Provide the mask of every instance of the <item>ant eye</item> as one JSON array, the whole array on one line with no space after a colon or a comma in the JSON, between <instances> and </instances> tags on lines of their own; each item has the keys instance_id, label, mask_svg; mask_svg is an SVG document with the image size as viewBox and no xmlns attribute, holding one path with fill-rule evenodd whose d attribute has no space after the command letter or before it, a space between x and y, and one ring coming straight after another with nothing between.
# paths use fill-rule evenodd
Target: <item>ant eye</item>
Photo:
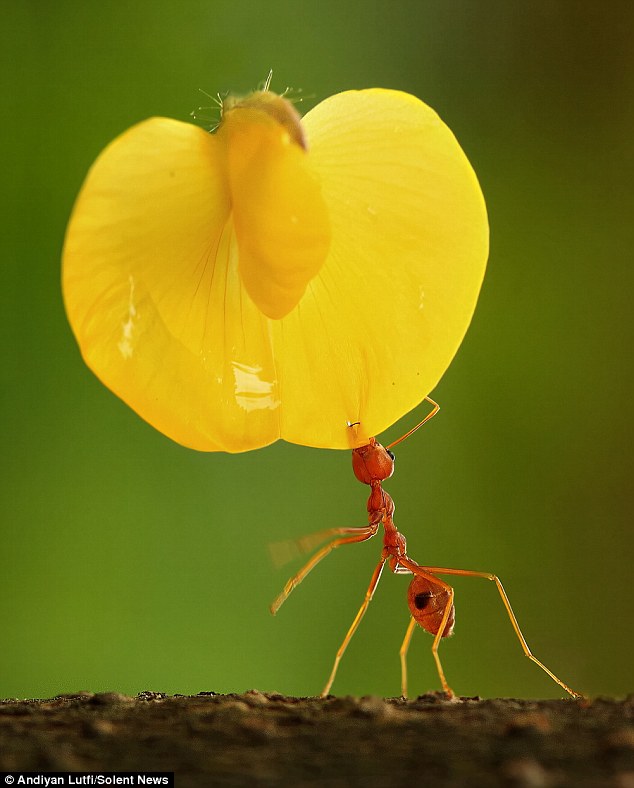
<instances>
[{"instance_id":1,"label":"ant eye","mask_svg":"<svg viewBox=\"0 0 634 788\"><path fill-rule=\"evenodd\" d=\"M387 453L393 461L395 460L395 456L393 452L389 449L386 449Z\"/></svg>"}]
</instances>

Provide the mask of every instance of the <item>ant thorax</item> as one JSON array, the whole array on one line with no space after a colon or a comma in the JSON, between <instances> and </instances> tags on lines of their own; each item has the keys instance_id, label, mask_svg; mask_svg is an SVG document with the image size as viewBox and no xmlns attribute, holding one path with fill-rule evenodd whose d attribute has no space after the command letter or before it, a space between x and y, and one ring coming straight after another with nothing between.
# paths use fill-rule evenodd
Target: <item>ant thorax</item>
<instances>
[{"instance_id":1,"label":"ant thorax","mask_svg":"<svg viewBox=\"0 0 634 788\"><path fill-rule=\"evenodd\" d=\"M367 506L368 513L378 515L370 520L374 522L380 522L384 520L391 520L395 510L395 505L391 497L382 487L380 481L372 482L372 490L368 499Z\"/></svg>"}]
</instances>

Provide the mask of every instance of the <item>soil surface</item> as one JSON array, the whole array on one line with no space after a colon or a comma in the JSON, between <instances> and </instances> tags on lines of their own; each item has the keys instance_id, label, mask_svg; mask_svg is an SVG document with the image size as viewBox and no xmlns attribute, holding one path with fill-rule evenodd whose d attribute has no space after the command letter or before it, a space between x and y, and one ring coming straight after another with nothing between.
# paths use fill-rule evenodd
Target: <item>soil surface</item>
<instances>
[{"instance_id":1,"label":"soil surface","mask_svg":"<svg viewBox=\"0 0 634 788\"><path fill-rule=\"evenodd\" d=\"M425 695L413 700L361 697L295 698L253 691L240 695L200 694L192 697L145 691L135 698L113 693L63 695L47 700L0 700L0 771L147 771L174 772L177 788L205 786L323 786L327 788L410 786L453 786L483 788L498 786L601 788L634 788L634 694L623 700L530 700L461 698L450 701L440 694Z\"/></svg>"}]
</instances>

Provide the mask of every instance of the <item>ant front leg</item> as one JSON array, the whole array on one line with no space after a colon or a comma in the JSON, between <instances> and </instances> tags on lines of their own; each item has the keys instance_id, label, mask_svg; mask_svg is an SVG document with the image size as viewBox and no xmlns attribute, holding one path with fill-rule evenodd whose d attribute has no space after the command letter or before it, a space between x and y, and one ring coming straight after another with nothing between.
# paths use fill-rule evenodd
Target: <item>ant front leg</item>
<instances>
[{"instance_id":1,"label":"ant front leg","mask_svg":"<svg viewBox=\"0 0 634 788\"><path fill-rule=\"evenodd\" d=\"M555 682L574 698L583 698L583 695L573 690L561 680L537 658L533 655L521 631L516 617L513 611L509 600L500 580L496 575L489 573L470 570L465 570L437 567L424 567L424 572L462 576L483 578L495 583L498 591L518 640L526 657L536 664Z\"/></svg>"},{"instance_id":2,"label":"ant front leg","mask_svg":"<svg viewBox=\"0 0 634 788\"><path fill-rule=\"evenodd\" d=\"M333 540L318 550L298 572L287 581L282 591L269 607L274 616L281 606L292 592L305 578L316 565L333 550L345 544L350 544L365 541L375 535L379 527L378 523L359 528L332 528L314 535L315 540L321 541L331 535L338 534L352 534L348 536L342 536ZM309 537L305 540L310 543L314 538Z\"/></svg>"}]
</instances>

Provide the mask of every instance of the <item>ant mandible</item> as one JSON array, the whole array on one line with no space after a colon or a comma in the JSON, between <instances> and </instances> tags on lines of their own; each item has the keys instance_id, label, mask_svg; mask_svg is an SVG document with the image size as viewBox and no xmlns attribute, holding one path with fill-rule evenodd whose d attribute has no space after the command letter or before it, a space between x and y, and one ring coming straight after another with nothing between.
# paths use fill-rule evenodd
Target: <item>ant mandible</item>
<instances>
[{"instance_id":1,"label":"ant mandible","mask_svg":"<svg viewBox=\"0 0 634 788\"><path fill-rule=\"evenodd\" d=\"M404 440L428 421L439 411L439 405L431 398L425 397L432 409L423 420L399 439L384 447L373 438L365 445L354 449L352 453L353 470L358 480L372 488L368 502L369 523L366 527L332 528L300 540L298 545L309 549L332 536L337 537L317 551L310 559L286 584L283 590L270 607L272 614L276 613L290 594L317 564L334 549L343 545L366 541L376 534L381 524L384 528L383 547L380 559L374 571L363 602L336 655L333 667L321 697L329 695L341 659L372 599L386 562L393 573L414 575L408 590L408 601L411 617L400 651L402 696L407 698L407 653L416 623L434 636L432 651L443 690L450 699L456 696L446 680L437 650L442 638L452 635L455 620L454 589L436 575L441 574L484 578L495 583L515 633L526 656L543 670L572 697L579 698L584 697L569 687L532 654L522 633L505 591L498 577L491 573L450 568L421 566L407 555L405 538L397 529L393 521L394 501L382 487L382 482L394 473L394 456L390 449Z\"/></svg>"}]
</instances>

